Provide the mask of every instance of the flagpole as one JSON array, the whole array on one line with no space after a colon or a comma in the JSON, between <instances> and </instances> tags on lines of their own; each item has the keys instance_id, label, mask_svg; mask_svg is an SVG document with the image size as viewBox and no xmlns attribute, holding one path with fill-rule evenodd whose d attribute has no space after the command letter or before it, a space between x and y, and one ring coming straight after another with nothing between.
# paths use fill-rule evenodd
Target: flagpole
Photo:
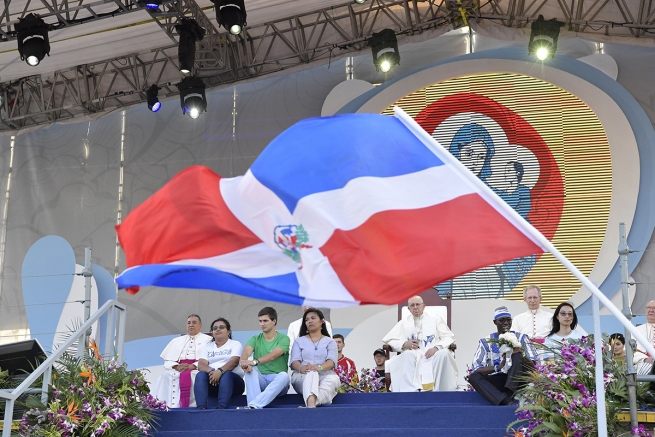
<instances>
[{"instance_id":1,"label":"flagpole","mask_svg":"<svg viewBox=\"0 0 655 437\"><path fill-rule=\"evenodd\" d=\"M528 237L545 251L549 252L587 288L591 293L597 297L601 304L607 308L647 351L651 357L655 357L655 348L648 341L609 299L542 234L505 202L482 181L469 170L430 135L413 119L403 110L396 106L393 111L396 117L439 158L463 175L465 181L472 185L485 199Z\"/></svg>"}]
</instances>

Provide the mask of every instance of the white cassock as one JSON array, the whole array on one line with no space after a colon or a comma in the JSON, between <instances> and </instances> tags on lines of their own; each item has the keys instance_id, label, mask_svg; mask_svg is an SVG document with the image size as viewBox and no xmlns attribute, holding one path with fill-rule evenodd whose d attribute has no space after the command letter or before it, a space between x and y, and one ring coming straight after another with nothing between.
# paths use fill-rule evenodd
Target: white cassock
<instances>
[{"instance_id":1,"label":"white cassock","mask_svg":"<svg viewBox=\"0 0 655 437\"><path fill-rule=\"evenodd\" d=\"M164 361L164 367L167 371L162 374L154 385L152 394L160 400L165 401L169 408L178 408L180 403L180 373L172 367L179 364L181 360L193 360L197 368L197 358L202 348L207 344L213 341L212 337L204 333L200 333L194 336L186 335L175 338L170 341L160 356ZM196 407L193 391L193 383L198 370L191 371L192 384L190 394L190 407Z\"/></svg>"},{"instance_id":2,"label":"white cassock","mask_svg":"<svg viewBox=\"0 0 655 437\"><path fill-rule=\"evenodd\" d=\"M394 352L403 352L387 361L386 368L391 377L391 391L398 392L411 392L419 390L448 391L456 391L457 368L453 352L447 348L455 342L454 335L443 320L438 316L433 316L425 313L417 319L411 314L399 321L389 333L383 338L383 342L391 347ZM419 340L420 349L402 351L402 343L413 339ZM432 346L440 349L429 359L425 359L425 354Z\"/></svg>"},{"instance_id":3,"label":"white cassock","mask_svg":"<svg viewBox=\"0 0 655 437\"><path fill-rule=\"evenodd\" d=\"M517 332L524 334L531 338L543 339L549 335L552 328L552 322L553 312L548 312L541 307L536 310L529 310L514 317L513 316L511 330Z\"/></svg>"},{"instance_id":4,"label":"white cassock","mask_svg":"<svg viewBox=\"0 0 655 437\"><path fill-rule=\"evenodd\" d=\"M637 343L637 349L633 355L633 362L636 370L639 375L645 375L651 373L652 364L645 361L649 356L643 344ZM645 323L636 327L636 328L651 344L655 346L655 324Z\"/></svg>"},{"instance_id":5,"label":"white cassock","mask_svg":"<svg viewBox=\"0 0 655 437\"><path fill-rule=\"evenodd\" d=\"M302 318L300 318L291 323L290 324L287 331L287 334L290 340L290 347L293 347L294 341L298 336L300 329L302 325ZM331 338L332 336L332 327L330 322L326 320L326 328Z\"/></svg>"}]
</instances>

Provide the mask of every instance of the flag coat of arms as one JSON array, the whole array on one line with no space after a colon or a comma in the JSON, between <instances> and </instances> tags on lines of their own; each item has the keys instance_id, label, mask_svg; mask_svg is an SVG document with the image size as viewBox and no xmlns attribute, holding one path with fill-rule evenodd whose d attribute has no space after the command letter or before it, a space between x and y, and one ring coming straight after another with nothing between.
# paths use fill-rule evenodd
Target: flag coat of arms
<instances>
[{"instance_id":1,"label":"flag coat of arms","mask_svg":"<svg viewBox=\"0 0 655 437\"><path fill-rule=\"evenodd\" d=\"M119 287L135 293L140 286L149 286L208 289L285 303L332 308L372 303L393 305L448 279L485 266L546 250L535 230L406 115L398 110L396 116L353 114L304 120L294 125L271 142L243 177L223 178L204 166L189 167L172 178L165 186L131 212L117 229L128 267L116 280Z\"/></svg>"}]
</instances>

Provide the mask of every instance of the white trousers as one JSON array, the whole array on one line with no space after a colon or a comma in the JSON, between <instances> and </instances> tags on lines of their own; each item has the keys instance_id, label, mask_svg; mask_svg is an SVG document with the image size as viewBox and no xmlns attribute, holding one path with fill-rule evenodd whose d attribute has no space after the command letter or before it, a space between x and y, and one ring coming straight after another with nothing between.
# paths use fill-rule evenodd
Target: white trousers
<instances>
[{"instance_id":1,"label":"white trousers","mask_svg":"<svg viewBox=\"0 0 655 437\"><path fill-rule=\"evenodd\" d=\"M386 365L391 377L391 385L390 390L394 392L414 392L422 389L421 376L421 370L422 364L426 350L407 350L387 361ZM457 379L457 366L452 354L449 350L441 349L434 354L427 362L431 364L434 381L434 386L433 391L455 391Z\"/></svg>"},{"instance_id":2,"label":"white trousers","mask_svg":"<svg viewBox=\"0 0 655 437\"><path fill-rule=\"evenodd\" d=\"M179 408L180 398L180 389L179 382L181 373L173 369L166 371L159 377L154 386L151 394L161 401L165 401L169 408ZM198 370L194 370L191 374L192 380L190 395L189 407L196 407L196 404L193 387Z\"/></svg>"},{"instance_id":3,"label":"white trousers","mask_svg":"<svg viewBox=\"0 0 655 437\"><path fill-rule=\"evenodd\" d=\"M336 395L340 386L340 381L338 376L332 371L327 371L320 374L314 370L304 374L294 371L291 377L291 383L297 393L302 394L304 400L306 405L309 396L313 395L317 396L316 405L328 405L332 403L332 400Z\"/></svg>"}]
</instances>

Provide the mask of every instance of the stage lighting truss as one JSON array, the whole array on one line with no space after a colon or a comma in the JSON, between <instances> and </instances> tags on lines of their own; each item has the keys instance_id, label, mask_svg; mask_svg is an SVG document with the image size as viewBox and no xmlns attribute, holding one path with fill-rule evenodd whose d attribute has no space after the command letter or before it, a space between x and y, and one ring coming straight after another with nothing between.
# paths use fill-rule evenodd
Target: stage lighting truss
<instances>
[{"instance_id":1,"label":"stage lighting truss","mask_svg":"<svg viewBox=\"0 0 655 437\"><path fill-rule=\"evenodd\" d=\"M181 107L184 114L188 115L193 119L198 118L201 114L201 113L206 111L207 105L205 90L205 84L201 78L191 76L186 78L176 85L180 94Z\"/></svg>"},{"instance_id":2,"label":"stage lighting truss","mask_svg":"<svg viewBox=\"0 0 655 437\"><path fill-rule=\"evenodd\" d=\"M479 7L479 0L446 0L446 8L452 18L452 21L459 23L465 26L469 26L469 17L475 14Z\"/></svg>"},{"instance_id":3,"label":"stage lighting truss","mask_svg":"<svg viewBox=\"0 0 655 437\"><path fill-rule=\"evenodd\" d=\"M154 84L146 91L147 102L148 108L153 112L158 112L161 108L161 103L158 97L158 92L161 88Z\"/></svg>"},{"instance_id":4,"label":"stage lighting truss","mask_svg":"<svg viewBox=\"0 0 655 437\"><path fill-rule=\"evenodd\" d=\"M34 14L30 13L23 19L19 18L19 22L15 24L15 28L18 42L18 50L20 55L20 59L26 61L29 66L37 66L45 56L50 54L50 47L48 35L48 25L40 18Z\"/></svg>"},{"instance_id":5,"label":"stage lighting truss","mask_svg":"<svg viewBox=\"0 0 655 437\"><path fill-rule=\"evenodd\" d=\"M399 64L400 58L396 34L392 29L385 29L379 32L374 33L368 41L368 45L372 48L373 61L377 71L380 71L385 73L391 70L394 66Z\"/></svg>"},{"instance_id":6,"label":"stage lighting truss","mask_svg":"<svg viewBox=\"0 0 655 437\"><path fill-rule=\"evenodd\" d=\"M529 54L536 56L540 60L544 60L548 58L553 58L557 49L557 44L560 28L565 23L555 20L557 19L545 20L543 16L539 15L538 19L531 24L531 33L528 46Z\"/></svg>"},{"instance_id":7,"label":"stage lighting truss","mask_svg":"<svg viewBox=\"0 0 655 437\"><path fill-rule=\"evenodd\" d=\"M179 68L182 73L189 74L193 72L196 50L196 42L201 41L205 35L205 29L199 26L195 20L183 18L180 22L181 23L174 26L179 35L178 56Z\"/></svg>"},{"instance_id":8,"label":"stage lighting truss","mask_svg":"<svg viewBox=\"0 0 655 437\"><path fill-rule=\"evenodd\" d=\"M233 35L239 35L243 29L247 24L246 20L247 14L244 2L244 0L211 0L215 7L216 17L218 24L228 30Z\"/></svg>"}]
</instances>

